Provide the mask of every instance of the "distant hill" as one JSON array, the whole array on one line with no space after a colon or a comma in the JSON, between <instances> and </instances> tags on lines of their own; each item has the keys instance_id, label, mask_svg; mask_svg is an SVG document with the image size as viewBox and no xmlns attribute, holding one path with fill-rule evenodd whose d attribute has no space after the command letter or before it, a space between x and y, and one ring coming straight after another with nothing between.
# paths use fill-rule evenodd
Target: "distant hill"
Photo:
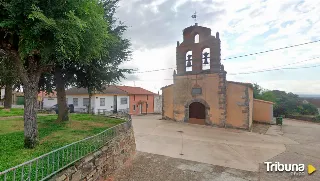
<instances>
[{"instance_id":1,"label":"distant hill","mask_svg":"<svg viewBox=\"0 0 320 181\"><path fill-rule=\"evenodd\" d=\"M299 97L304 98L320 98L320 95L318 94L299 94L298 93Z\"/></svg>"}]
</instances>

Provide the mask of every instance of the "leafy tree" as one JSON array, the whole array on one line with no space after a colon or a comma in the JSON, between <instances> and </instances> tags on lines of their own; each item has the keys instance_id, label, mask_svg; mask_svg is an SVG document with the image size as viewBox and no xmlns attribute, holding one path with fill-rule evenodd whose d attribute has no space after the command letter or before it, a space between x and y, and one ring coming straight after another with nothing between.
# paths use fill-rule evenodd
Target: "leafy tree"
<instances>
[{"instance_id":1,"label":"leafy tree","mask_svg":"<svg viewBox=\"0 0 320 181\"><path fill-rule=\"evenodd\" d=\"M310 104L303 104L303 102L301 98L297 95L290 92L288 93L284 92L286 91L272 90L273 91L267 90L263 90L259 85L255 84L254 87L254 92L256 92L255 98L273 102L275 103L274 108L274 115L277 116L285 115L285 116L294 114L311 115L315 115L318 113L317 109L314 105Z\"/></svg>"},{"instance_id":2,"label":"leafy tree","mask_svg":"<svg viewBox=\"0 0 320 181\"><path fill-rule=\"evenodd\" d=\"M4 108L9 109L12 107L12 97L13 89L20 85L19 83L19 79L17 75L17 72L14 67L10 59L10 57L5 56L1 56L0 59L0 87L5 87L4 106Z\"/></svg>"},{"instance_id":3,"label":"leafy tree","mask_svg":"<svg viewBox=\"0 0 320 181\"><path fill-rule=\"evenodd\" d=\"M25 100L24 122L25 128L24 138L25 147L32 148L36 146L38 138L37 118L36 114L38 86L41 74L45 72L52 71L56 64L72 61L81 61L99 55L101 51L103 41L107 35L106 29L108 25L103 18L103 7L99 5L98 0L88 0L84 1L66 0L47 1L41 0L4 0L0 2L0 36L5 38L0 39L0 52L6 56L10 57L23 85ZM81 58L79 54L84 55L84 59Z\"/></svg>"},{"instance_id":4,"label":"leafy tree","mask_svg":"<svg viewBox=\"0 0 320 181\"><path fill-rule=\"evenodd\" d=\"M93 58L82 56L85 61L71 61L60 64L56 64L55 71L50 74L43 75L41 81L41 90L52 91L52 87L57 90L58 106L59 111L58 121L64 121L68 120L68 114L66 102L65 88L68 86L74 86L87 88L90 100L94 91L102 91L105 85L117 82L120 78L124 78L125 73L130 73L132 70L119 68L119 65L125 61L128 61L131 55L130 46L130 40L123 38L123 32L125 32L127 28L123 23L116 21L115 14L119 0L101 1L104 9L104 19L109 25L106 29L108 36L104 39L103 48L100 56ZM88 111L91 111L91 101L89 101Z\"/></svg>"},{"instance_id":5,"label":"leafy tree","mask_svg":"<svg viewBox=\"0 0 320 181\"><path fill-rule=\"evenodd\" d=\"M267 91L269 90L262 92L259 96L259 98L264 100L272 102L276 102L277 100L277 98L274 92L272 91Z\"/></svg>"},{"instance_id":6,"label":"leafy tree","mask_svg":"<svg viewBox=\"0 0 320 181\"><path fill-rule=\"evenodd\" d=\"M79 87L87 88L89 96L89 100L91 100L92 94L97 91L102 92L106 85L118 82L121 78L125 78L125 73L131 73L132 69L125 69L119 68L120 64L126 61L130 61L131 52L130 48L131 44L129 40L123 37L123 33L127 30L127 26L125 26L122 22L118 22L116 18L115 19L115 14L119 0L109 0L107 1L103 1L104 13L104 19L111 26L108 26L108 31L110 36L105 40L104 45L104 50L101 54L101 57L98 59L96 58L89 61L90 63L79 65L80 68L76 70L76 80L75 84ZM92 111L91 110L91 101L89 101L88 112Z\"/></svg>"},{"instance_id":7,"label":"leafy tree","mask_svg":"<svg viewBox=\"0 0 320 181\"><path fill-rule=\"evenodd\" d=\"M306 104L302 104L302 105L298 107L298 112L303 115L317 115L319 114L318 111L317 107L312 104L308 103Z\"/></svg>"},{"instance_id":8,"label":"leafy tree","mask_svg":"<svg viewBox=\"0 0 320 181\"><path fill-rule=\"evenodd\" d=\"M256 83L254 83L253 86L253 96L255 99L259 99L261 95L263 89Z\"/></svg>"}]
</instances>

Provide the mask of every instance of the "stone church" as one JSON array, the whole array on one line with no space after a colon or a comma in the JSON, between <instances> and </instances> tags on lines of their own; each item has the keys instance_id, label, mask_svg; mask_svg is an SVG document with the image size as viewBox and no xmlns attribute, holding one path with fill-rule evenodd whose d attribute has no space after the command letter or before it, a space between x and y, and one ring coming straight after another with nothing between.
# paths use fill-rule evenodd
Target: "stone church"
<instances>
[{"instance_id":1,"label":"stone church","mask_svg":"<svg viewBox=\"0 0 320 181\"><path fill-rule=\"evenodd\" d=\"M163 106L162 115L163 119L168 119L182 122L205 125L209 125L221 127L236 128L251 130L253 119L253 88L250 83L246 83L227 81L226 76L227 73L221 63L221 43L218 31L213 37L210 28L200 26L196 23L195 25L188 27L183 30L183 42L177 42L176 53L176 64L177 68L173 75L173 84L162 88L162 96ZM271 115L273 111L269 108L264 111L262 106L257 112L271 112L266 115ZM265 103L272 106L271 102Z\"/></svg>"}]
</instances>

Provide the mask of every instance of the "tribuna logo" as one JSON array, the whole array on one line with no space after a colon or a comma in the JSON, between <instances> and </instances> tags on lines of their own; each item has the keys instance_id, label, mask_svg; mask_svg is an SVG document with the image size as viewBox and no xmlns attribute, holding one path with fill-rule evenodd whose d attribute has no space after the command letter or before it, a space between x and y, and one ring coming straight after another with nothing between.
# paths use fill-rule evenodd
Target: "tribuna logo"
<instances>
[{"instance_id":1,"label":"tribuna logo","mask_svg":"<svg viewBox=\"0 0 320 181\"><path fill-rule=\"evenodd\" d=\"M303 164L282 164L278 162L264 162L265 165L266 163L267 168L267 172L284 172L282 171L297 173L304 173L305 169L305 165Z\"/></svg>"}]
</instances>

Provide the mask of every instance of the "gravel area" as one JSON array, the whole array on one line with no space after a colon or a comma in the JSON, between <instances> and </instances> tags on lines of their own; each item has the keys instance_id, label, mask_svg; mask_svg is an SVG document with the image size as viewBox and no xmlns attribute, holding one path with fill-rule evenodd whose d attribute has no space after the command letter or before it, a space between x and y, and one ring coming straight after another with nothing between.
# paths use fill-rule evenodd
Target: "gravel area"
<instances>
[{"instance_id":1,"label":"gravel area","mask_svg":"<svg viewBox=\"0 0 320 181\"><path fill-rule=\"evenodd\" d=\"M265 134L270 127L272 125L257 123L253 123L253 125L252 132L261 134Z\"/></svg>"},{"instance_id":2,"label":"gravel area","mask_svg":"<svg viewBox=\"0 0 320 181\"><path fill-rule=\"evenodd\" d=\"M245 171L207 164L164 156L142 152L137 152L132 164L130 167L123 168L115 175L114 180L117 181L194 181L250 181L248 180L257 181L258 179L258 172L253 172Z\"/></svg>"}]
</instances>

